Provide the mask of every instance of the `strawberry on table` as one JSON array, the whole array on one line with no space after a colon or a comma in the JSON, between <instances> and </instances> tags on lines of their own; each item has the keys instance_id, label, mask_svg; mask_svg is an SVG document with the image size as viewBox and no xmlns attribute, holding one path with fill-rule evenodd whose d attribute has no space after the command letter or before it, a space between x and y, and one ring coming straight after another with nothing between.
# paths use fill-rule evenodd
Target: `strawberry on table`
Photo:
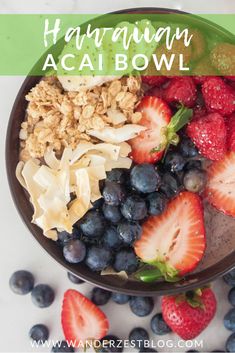
<instances>
[{"instance_id":1,"label":"strawberry on table","mask_svg":"<svg viewBox=\"0 0 235 353\"><path fill-rule=\"evenodd\" d=\"M203 209L200 197L196 194L186 191L181 193L169 203L167 209L159 216L155 216L149 217L147 221L142 225L142 234L140 239L135 242L134 247L137 256L145 263L152 265L157 269L143 271L138 274L140 279L147 282L153 281L163 276L167 280L174 280L174 278L185 274L194 270L204 255L206 244L204 224Z\"/></svg>"},{"instance_id":2,"label":"strawberry on table","mask_svg":"<svg viewBox=\"0 0 235 353\"><path fill-rule=\"evenodd\" d=\"M210 288L204 288L193 291L190 291L183 294L178 295L174 296L164 296L162 299L162 311L163 317L168 326L177 334L184 340L191 340L198 336L202 331L206 328L213 318L215 314L217 305L216 298L213 292Z\"/></svg>"},{"instance_id":3,"label":"strawberry on table","mask_svg":"<svg viewBox=\"0 0 235 353\"><path fill-rule=\"evenodd\" d=\"M208 179L207 184L205 191L205 196L209 202L216 208L224 213L233 217L235 217L235 152L228 152L223 159L223 160L215 162L208 167L207 174Z\"/></svg>"},{"instance_id":4,"label":"strawberry on table","mask_svg":"<svg viewBox=\"0 0 235 353\"><path fill-rule=\"evenodd\" d=\"M165 99L167 103L179 103L184 105L185 106L190 108L194 106L196 102L197 96L197 89L195 84L192 78L190 77L176 77L172 78L169 84L164 91L164 99Z\"/></svg>"},{"instance_id":5,"label":"strawberry on table","mask_svg":"<svg viewBox=\"0 0 235 353\"><path fill-rule=\"evenodd\" d=\"M221 113L219 114L224 115L228 115L232 114L235 110L235 92L232 87L225 83L221 77L211 77L205 81L202 87L202 92L208 111Z\"/></svg>"},{"instance_id":6,"label":"strawberry on table","mask_svg":"<svg viewBox=\"0 0 235 353\"><path fill-rule=\"evenodd\" d=\"M226 152L227 147L226 142L227 133L224 118L218 113L212 113L194 120L189 123L186 130L187 134L192 140L198 149L201 154L205 157L211 160L218 160L222 159Z\"/></svg>"},{"instance_id":7,"label":"strawberry on table","mask_svg":"<svg viewBox=\"0 0 235 353\"><path fill-rule=\"evenodd\" d=\"M65 292L63 302L61 317L62 326L65 338L68 342L74 342L77 347L80 342L84 342L85 340L100 339L106 335L109 327L109 324L107 318L103 312L93 303L87 298L79 292L75 290L70 289Z\"/></svg>"},{"instance_id":8,"label":"strawberry on table","mask_svg":"<svg viewBox=\"0 0 235 353\"><path fill-rule=\"evenodd\" d=\"M162 158L164 152L171 143L176 145L179 141L179 136L175 133L179 130L188 122L192 115L192 111L184 107L183 107L172 117L171 111L165 101L160 98L152 96L145 96L141 101L136 110L142 113L142 117L138 124L146 127L146 130L142 131L137 137L128 141L132 148L131 156L136 163L154 163Z\"/></svg>"}]
</instances>

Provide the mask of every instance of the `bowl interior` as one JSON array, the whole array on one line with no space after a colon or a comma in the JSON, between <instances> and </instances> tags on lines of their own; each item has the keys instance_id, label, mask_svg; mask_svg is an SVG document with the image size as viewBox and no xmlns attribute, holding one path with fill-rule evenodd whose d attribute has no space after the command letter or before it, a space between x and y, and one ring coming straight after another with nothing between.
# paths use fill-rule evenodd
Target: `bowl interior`
<instances>
[{"instance_id":1,"label":"bowl interior","mask_svg":"<svg viewBox=\"0 0 235 353\"><path fill-rule=\"evenodd\" d=\"M40 77L28 76L24 82L16 98L10 117L6 141L6 163L8 178L12 195L16 206L23 220L32 234L45 250L58 262L68 270L83 279L96 285L115 291L125 292L134 295L148 295L174 293L178 291L185 290L205 284L226 272L235 266L235 236L235 220L218 212L209 205L205 205L205 215L207 235L207 248L205 256L203 260L195 272L189 275L179 283L172 283L160 282L148 284L133 280L124 280L116 276L102 276L89 270L84 264L73 265L68 263L64 260L61 249L56 243L44 237L41 230L35 225L31 223L32 214L33 210L26 193L18 182L15 176L15 170L18 162L19 150L19 141L18 137L21 123L25 118L25 113L27 105L25 97L29 90L39 82ZM196 16L192 16L196 26L201 26L205 29L209 28L227 41L233 41L233 35L214 24L206 22ZM153 8L145 8L141 9L129 9L118 12L123 14L132 13L170 13L172 14L178 11ZM182 17L182 21L187 21L187 15L181 13ZM104 23L104 19L102 15L102 23ZM100 21L96 18L96 24ZM41 58L36 65L41 62Z\"/></svg>"}]
</instances>

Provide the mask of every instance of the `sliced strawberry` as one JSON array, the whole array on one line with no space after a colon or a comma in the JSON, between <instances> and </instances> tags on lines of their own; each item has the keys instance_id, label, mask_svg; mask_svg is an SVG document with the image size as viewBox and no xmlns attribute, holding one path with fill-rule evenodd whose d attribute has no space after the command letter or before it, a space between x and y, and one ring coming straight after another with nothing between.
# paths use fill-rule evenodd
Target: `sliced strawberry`
<instances>
[{"instance_id":1,"label":"sliced strawberry","mask_svg":"<svg viewBox=\"0 0 235 353\"><path fill-rule=\"evenodd\" d=\"M152 150L158 146L163 146L165 142L165 137L163 131L167 126L170 121L171 117L171 111L167 104L161 99L156 97L150 96L145 96L141 101L136 110L142 113L142 119L137 123L144 126L147 128L147 129L139 134L136 138L129 140L129 142L132 148L131 156L136 163L153 163L160 159L163 155L164 147L160 151L152 153Z\"/></svg>"},{"instance_id":2,"label":"sliced strawberry","mask_svg":"<svg viewBox=\"0 0 235 353\"><path fill-rule=\"evenodd\" d=\"M205 251L206 244L204 224L203 210L201 201L199 195L189 192L182 192L168 204L166 211L159 216L150 217L143 225L141 238L136 242L134 247L137 255L146 263L159 267L159 265L166 264L166 268L175 269L181 276L195 269L199 262L202 258Z\"/></svg>"},{"instance_id":3,"label":"sliced strawberry","mask_svg":"<svg viewBox=\"0 0 235 353\"><path fill-rule=\"evenodd\" d=\"M68 342L73 342L74 346L78 346L80 341L84 341L87 339L100 339L106 335L109 327L108 321L104 313L93 303L87 298L79 292L75 290L70 289L65 292L64 296L61 316L63 332L64 332L65 338Z\"/></svg>"},{"instance_id":4,"label":"sliced strawberry","mask_svg":"<svg viewBox=\"0 0 235 353\"><path fill-rule=\"evenodd\" d=\"M225 155L223 160L216 162L209 166L207 172L208 176L208 180L207 185L205 191L205 195L210 203L220 211L228 215L235 217L235 152L230 152Z\"/></svg>"}]
</instances>

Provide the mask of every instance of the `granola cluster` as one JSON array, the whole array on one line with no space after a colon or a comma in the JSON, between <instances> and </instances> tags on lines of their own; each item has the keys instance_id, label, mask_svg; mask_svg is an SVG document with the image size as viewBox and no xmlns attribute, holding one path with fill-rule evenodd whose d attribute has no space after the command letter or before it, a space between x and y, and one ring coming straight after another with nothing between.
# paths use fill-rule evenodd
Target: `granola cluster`
<instances>
[{"instance_id":1,"label":"granola cluster","mask_svg":"<svg viewBox=\"0 0 235 353\"><path fill-rule=\"evenodd\" d=\"M107 126L119 127L127 123L132 123L136 124L141 118L141 113L134 112L135 107L141 96L141 82L139 78L135 77L124 77L87 90L82 90L78 92L68 92L63 90L57 78L46 78L40 81L29 93L26 97L28 103L26 120L22 123L19 137L21 145L20 159L25 161L31 158L42 158L47 148L52 147L57 154L60 156L64 148L69 146L74 149L81 140L90 141L95 141L87 132L91 129L102 129Z\"/></svg>"}]
</instances>

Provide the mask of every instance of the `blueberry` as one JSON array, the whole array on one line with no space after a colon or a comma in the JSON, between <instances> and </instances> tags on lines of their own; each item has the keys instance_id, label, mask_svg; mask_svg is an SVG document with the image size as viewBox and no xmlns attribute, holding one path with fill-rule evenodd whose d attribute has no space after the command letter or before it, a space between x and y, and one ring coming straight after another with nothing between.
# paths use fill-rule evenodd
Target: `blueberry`
<instances>
[{"instance_id":1,"label":"blueberry","mask_svg":"<svg viewBox=\"0 0 235 353\"><path fill-rule=\"evenodd\" d=\"M167 198L162 194L158 192L155 192L148 195L146 200L148 205L148 211L150 215L160 215L165 210L167 203Z\"/></svg>"},{"instance_id":2,"label":"blueberry","mask_svg":"<svg viewBox=\"0 0 235 353\"><path fill-rule=\"evenodd\" d=\"M50 306L53 303L54 299L55 296L54 291L49 285L44 284L40 284L36 286L35 286L31 293L31 297L34 304L39 307L41 308L45 308Z\"/></svg>"},{"instance_id":3,"label":"blueberry","mask_svg":"<svg viewBox=\"0 0 235 353\"><path fill-rule=\"evenodd\" d=\"M111 297L114 302L121 305L124 304L125 304L130 300L130 296L122 293L117 293L113 292Z\"/></svg>"},{"instance_id":4,"label":"blueberry","mask_svg":"<svg viewBox=\"0 0 235 353\"><path fill-rule=\"evenodd\" d=\"M224 317L224 324L225 328L229 330L234 332L235 330L235 308L231 309Z\"/></svg>"},{"instance_id":5,"label":"blueberry","mask_svg":"<svg viewBox=\"0 0 235 353\"><path fill-rule=\"evenodd\" d=\"M32 290L34 286L34 278L32 274L28 271L23 270L19 270L19 271L14 272L10 278L9 283L11 290L16 294L23 295L27 294L32 291Z\"/></svg>"},{"instance_id":6,"label":"blueberry","mask_svg":"<svg viewBox=\"0 0 235 353\"><path fill-rule=\"evenodd\" d=\"M94 304L99 305L103 305L107 304L111 296L111 292L104 289L98 287L94 287L91 294L91 300Z\"/></svg>"},{"instance_id":7,"label":"blueberry","mask_svg":"<svg viewBox=\"0 0 235 353\"><path fill-rule=\"evenodd\" d=\"M96 246L92 246L92 247L88 249L87 254L86 261L85 259L86 264L91 270L96 271L101 271L108 267L111 264L112 260L112 254L110 250L105 248L101 248Z\"/></svg>"},{"instance_id":8,"label":"blueberry","mask_svg":"<svg viewBox=\"0 0 235 353\"><path fill-rule=\"evenodd\" d=\"M228 299L231 305L234 306L235 306L235 287L234 287L229 291L228 295Z\"/></svg>"},{"instance_id":9,"label":"blueberry","mask_svg":"<svg viewBox=\"0 0 235 353\"><path fill-rule=\"evenodd\" d=\"M115 352L119 353L123 352L123 344L121 340L116 336L112 335L106 335L108 336L104 336L101 340L101 343L102 347L100 351L101 352L111 352L115 353Z\"/></svg>"},{"instance_id":10,"label":"blueberry","mask_svg":"<svg viewBox=\"0 0 235 353\"><path fill-rule=\"evenodd\" d=\"M235 352L235 333L233 333L233 334L229 336L226 342L226 352Z\"/></svg>"},{"instance_id":11,"label":"blueberry","mask_svg":"<svg viewBox=\"0 0 235 353\"><path fill-rule=\"evenodd\" d=\"M67 272L67 275L70 281L75 284L81 284L85 282L78 277L74 275L70 272Z\"/></svg>"},{"instance_id":12,"label":"blueberry","mask_svg":"<svg viewBox=\"0 0 235 353\"><path fill-rule=\"evenodd\" d=\"M120 238L125 245L131 245L136 240L140 237L142 230L141 226L137 223L132 223L125 220L125 221L120 222L117 227L117 231L119 235Z\"/></svg>"},{"instance_id":13,"label":"blueberry","mask_svg":"<svg viewBox=\"0 0 235 353\"><path fill-rule=\"evenodd\" d=\"M98 238L102 236L104 232L106 227L106 223L104 218L102 214L96 210L92 210L87 212L80 222L80 227L85 236L89 238Z\"/></svg>"},{"instance_id":14,"label":"blueberry","mask_svg":"<svg viewBox=\"0 0 235 353\"><path fill-rule=\"evenodd\" d=\"M230 286L233 286L231 287L235 286L235 268L232 269L232 270L223 276L224 281Z\"/></svg>"},{"instance_id":15,"label":"blueberry","mask_svg":"<svg viewBox=\"0 0 235 353\"><path fill-rule=\"evenodd\" d=\"M115 226L110 226L110 227L106 229L103 239L103 245L108 248L114 250L115 250L119 249L122 244L122 240L120 239L119 235Z\"/></svg>"},{"instance_id":16,"label":"blueberry","mask_svg":"<svg viewBox=\"0 0 235 353\"><path fill-rule=\"evenodd\" d=\"M122 249L116 254L113 267L114 267L115 271L120 272L120 271L124 271L128 274L132 274L133 273L137 270L138 266L138 261L136 256L133 250L131 249Z\"/></svg>"},{"instance_id":17,"label":"blueberry","mask_svg":"<svg viewBox=\"0 0 235 353\"><path fill-rule=\"evenodd\" d=\"M72 239L76 238L80 238L81 234L81 232L75 227L74 226L72 233L69 233L65 231L58 232L58 240L59 244L63 246L64 245L69 241Z\"/></svg>"},{"instance_id":18,"label":"blueberry","mask_svg":"<svg viewBox=\"0 0 235 353\"><path fill-rule=\"evenodd\" d=\"M198 155L198 151L196 147L192 141L192 140L186 137L183 137L179 145L179 150L183 157L188 158L192 158Z\"/></svg>"},{"instance_id":19,"label":"blueberry","mask_svg":"<svg viewBox=\"0 0 235 353\"><path fill-rule=\"evenodd\" d=\"M121 210L122 214L127 220L132 221L137 221L141 220L145 218L147 214L147 208L146 203L140 196L136 195L130 195L132 196L128 196L121 206Z\"/></svg>"},{"instance_id":20,"label":"blueberry","mask_svg":"<svg viewBox=\"0 0 235 353\"><path fill-rule=\"evenodd\" d=\"M105 186L103 190L103 197L106 203L113 206L117 206L121 204L120 203L124 201L126 195L125 192L124 188L118 183L112 182L107 180L105 184Z\"/></svg>"},{"instance_id":21,"label":"blueberry","mask_svg":"<svg viewBox=\"0 0 235 353\"><path fill-rule=\"evenodd\" d=\"M73 263L73 264L82 262L84 259L86 255L86 247L84 243L81 240L77 239L73 239L66 243L66 244L63 248L63 253L64 257L69 263Z\"/></svg>"},{"instance_id":22,"label":"blueberry","mask_svg":"<svg viewBox=\"0 0 235 353\"><path fill-rule=\"evenodd\" d=\"M53 347L51 351L51 352L56 353L71 353L75 351L73 347L69 345L69 343L67 341L63 340L58 342L53 346Z\"/></svg>"},{"instance_id":23,"label":"blueberry","mask_svg":"<svg viewBox=\"0 0 235 353\"><path fill-rule=\"evenodd\" d=\"M133 328L129 335L129 340L135 347L136 348L141 349L145 346L145 342L148 341L149 341L149 337L148 333L144 328L140 327Z\"/></svg>"},{"instance_id":24,"label":"blueberry","mask_svg":"<svg viewBox=\"0 0 235 353\"><path fill-rule=\"evenodd\" d=\"M109 221L116 224L117 223L121 220L122 216L122 215L118 206L114 206L110 205L104 203L102 210L103 210L104 217Z\"/></svg>"},{"instance_id":25,"label":"blueberry","mask_svg":"<svg viewBox=\"0 0 235 353\"><path fill-rule=\"evenodd\" d=\"M98 199L92 203L93 209L98 210L102 208L104 202L103 198L100 198Z\"/></svg>"},{"instance_id":26,"label":"blueberry","mask_svg":"<svg viewBox=\"0 0 235 353\"><path fill-rule=\"evenodd\" d=\"M160 177L158 173L152 164L139 164L134 167L131 171L130 178L132 187L136 189L138 191L142 193L150 193L155 191L159 188L160 182Z\"/></svg>"},{"instance_id":27,"label":"blueberry","mask_svg":"<svg viewBox=\"0 0 235 353\"><path fill-rule=\"evenodd\" d=\"M152 312L154 305L154 303L153 298L149 297L141 297L137 296L131 298L129 303L131 311L136 315L140 317L143 317L148 315Z\"/></svg>"},{"instance_id":28,"label":"blueberry","mask_svg":"<svg viewBox=\"0 0 235 353\"><path fill-rule=\"evenodd\" d=\"M199 160L190 160L185 164L184 169L185 171L196 168L197 169L202 169L202 162Z\"/></svg>"},{"instance_id":29,"label":"blueberry","mask_svg":"<svg viewBox=\"0 0 235 353\"><path fill-rule=\"evenodd\" d=\"M175 196L180 190L181 186L179 181L178 178L171 173L169 172L167 172L163 174L162 178L162 182L160 187L160 191L161 191L169 198L171 198Z\"/></svg>"},{"instance_id":30,"label":"blueberry","mask_svg":"<svg viewBox=\"0 0 235 353\"><path fill-rule=\"evenodd\" d=\"M108 172L107 173L107 179L110 181L122 184L126 182L127 175L127 171L126 169L116 168Z\"/></svg>"},{"instance_id":31,"label":"blueberry","mask_svg":"<svg viewBox=\"0 0 235 353\"><path fill-rule=\"evenodd\" d=\"M29 336L32 340L37 342L38 344L43 343L48 340L49 335L49 331L47 327L48 326L46 326L42 324L36 324L31 328L29 332Z\"/></svg>"},{"instance_id":32,"label":"blueberry","mask_svg":"<svg viewBox=\"0 0 235 353\"><path fill-rule=\"evenodd\" d=\"M204 188L206 184L206 172L202 170L195 168L185 172L183 180L183 182L185 189L191 192L197 193L202 191Z\"/></svg>"},{"instance_id":33,"label":"blueberry","mask_svg":"<svg viewBox=\"0 0 235 353\"><path fill-rule=\"evenodd\" d=\"M164 161L164 165L165 169L173 173L179 172L183 170L185 164L185 160L182 155L177 152L168 152L166 156Z\"/></svg>"},{"instance_id":34,"label":"blueberry","mask_svg":"<svg viewBox=\"0 0 235 353\"><path fill-rule=\"evenodd\" d=\"M164 320L162 314L163 313L159 313L155 315L154 315L151 320L151 328L154 333L158 335L163 335L167 334L171 332L171 330Z\"/></svg>"}]
</instances>

